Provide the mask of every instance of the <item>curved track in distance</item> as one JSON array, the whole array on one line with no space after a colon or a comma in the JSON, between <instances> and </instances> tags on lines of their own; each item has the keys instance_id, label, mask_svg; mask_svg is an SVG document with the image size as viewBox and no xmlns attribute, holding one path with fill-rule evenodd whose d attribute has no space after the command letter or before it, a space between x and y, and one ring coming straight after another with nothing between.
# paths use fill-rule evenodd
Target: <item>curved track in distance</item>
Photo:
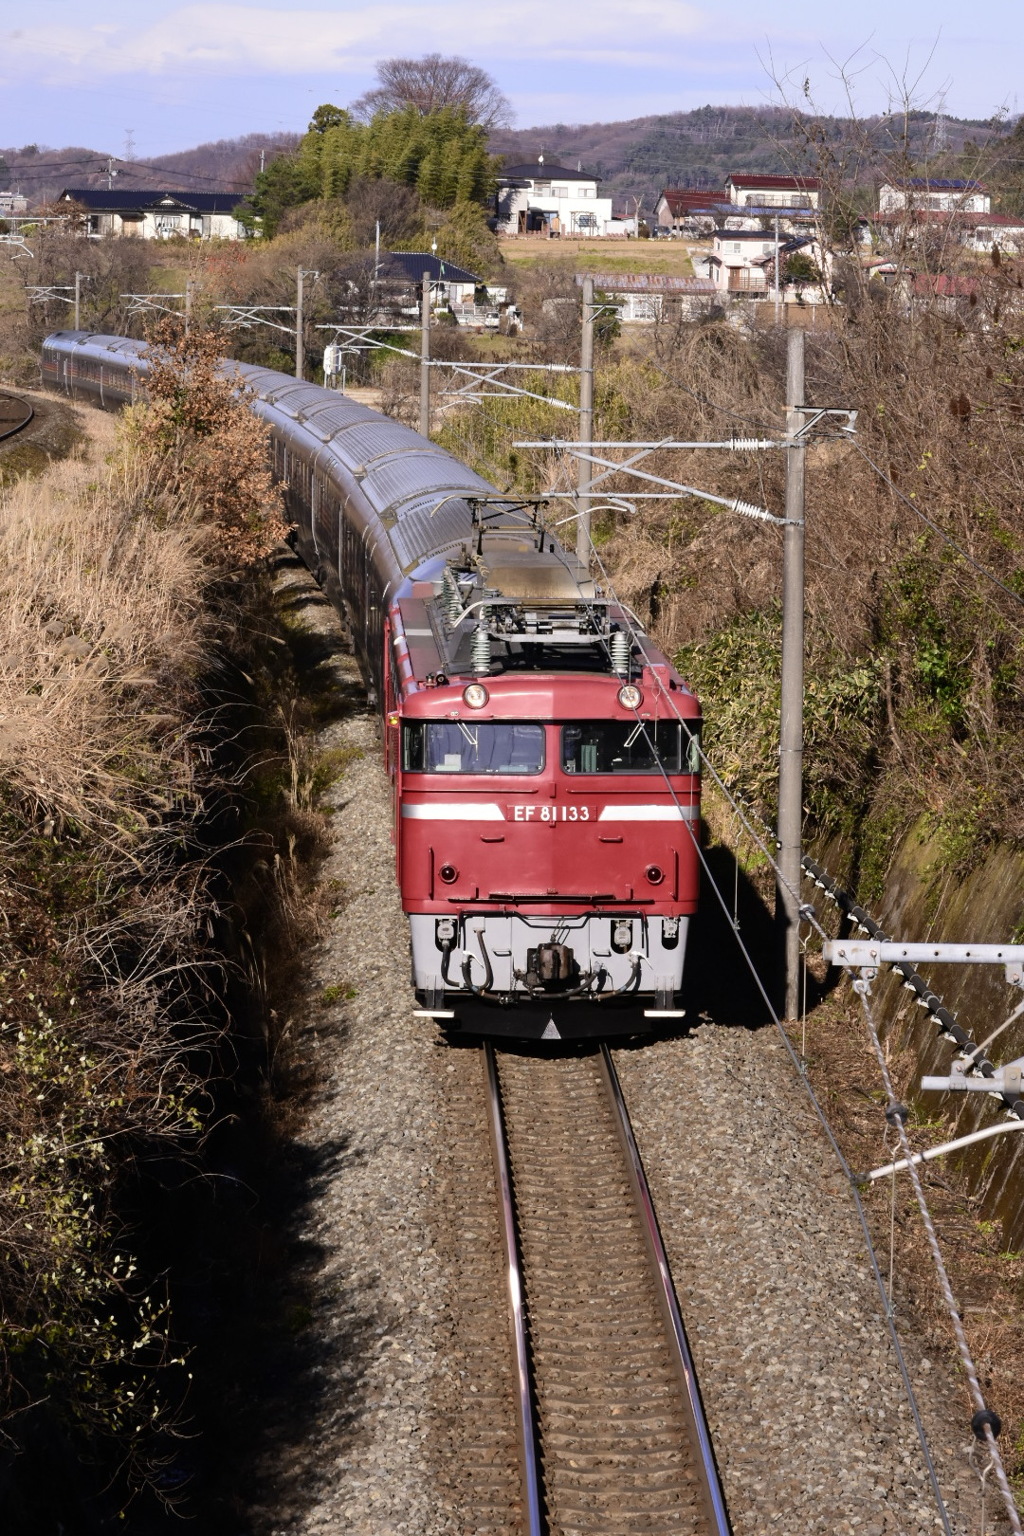
<instances>
[{"instance_id":1,"label":"curved track in distance","mask_svg":"<svg viewBox=\"0 0 1024 1536\"><path fill-rule=\"evenodd\" d=\"M31 404L20 397L4 392L0 392L0 441L10 438L20 431L32 421L35 413Z\"/></svg>"},{"instance_id":2,"label":"curved track in distance","mask_svg":"<svg viewBox=\"0 0 1024 1536\"><path fill-rule=\"evenodd\" d=\"M730 1527L693 1367L646 1179L609 1051L559 1060L497 1052L487 1043L485 1054L490 1119L506 1248L522 1459L523 1529L530 1536L645 1536L728 1536Z\"/></svg>"}]
</instances>

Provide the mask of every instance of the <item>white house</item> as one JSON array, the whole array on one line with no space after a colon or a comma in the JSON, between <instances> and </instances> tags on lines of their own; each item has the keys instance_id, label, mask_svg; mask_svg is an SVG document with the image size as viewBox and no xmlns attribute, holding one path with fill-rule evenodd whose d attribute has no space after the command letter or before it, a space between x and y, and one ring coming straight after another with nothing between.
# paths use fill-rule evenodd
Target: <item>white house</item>
<instances>
[{"instance_id":1,"label":"white house","mask_svg":"<svg viewBox=\"0 0 1024 1536\"><path fill-rule=\"evenodd\" d=\"M547 164L541 154L536 161L506 167L499 176L496 197L496 227L498 233L507 235L537 233L594 236L604 235L612 219L612 199L598 197L598 178L578 167L575 171L556 164Z\"/></svg>"},{"instance_id":2,"label":"white house","mask_svg":"<svg viewBox=\"0 0 1024 1536\"><path fill-rule=\"evenodd\" d=\"M921 212L987 214L991 211L991 199L983 184L975 180L922 178L910 178L898 184L886 183L879 188L879 212L883 214L906 210Z\"/></svg>"},{"instance_id":3,"label":"white house","mask_svg":"<svg viewBox=\"0 0 1024 1536\"><path fill-rule=\"evenodd\" d=\"M28 203L26 197L20 193L7 190L0 190L0 218L11 216L23 216L27 211Z\"/></svg>"},{"instance_id":4,"label":"white house","mask_svg":"<svg viewBox=\"0 0 1024 1536\"><path fill-rule=\"evenodd\" d=\"M110 235L149 239L168 239L174 237L205 239L217 238L235 240L246 238L248 231L234 213L242 199L240 194L229 192L168 192L143 189L124 189L66 188L57 201L76 204L86 210L88 235L96 237Z\"/></svg>"},{"instance_id":5,"label":"white house","mask_svg":"<svg viewBox=\"0 0 1024 1536\"><path fill-rule=\"evenodd\" d=\"M763 296L774 290L776 254L781 282L785 286L785 268L790 257L800 253L807 256L819 271L825 270L828 265L816 237L805 235L780 239L777 246L773 235L761 230L715 230L711 254L703 260L717 293L735 293ZM813 301L821 296L818 283L800 288L800 295Z\"/></svg>"},{"instance_id":6,"label":"white house","mask_svg":"<svg viewBox=\"0 0 1024 1536\"><path fill-rule=\"evenodd\" d=\"M772 280L760 263L763 257L773 257L776 247L774 236L764 230L719 229L714 232L711 254L704 261L710 278L718 292L764 293Z\"/></svg>"},{"instance_id":7,"label":"white house","mask_svg":"<svg viewBox=\"0 0 1024 1536\"><path fill-rule=\"evenodd\" d=\"M987 254L997 247L1002 254L1017 255L1024 253L1024 217L1010 215L986 214L978 217L963 240L968 249Z\"/></svg>"},{"instance_id":8,"label":"white house","mask_svg":"<svg viewBox=\"0 0 1024 1536\"><path fill-rule=\"evenodd\" d=\"M726 200L737 207L771 211L778 209L790 209L817 210L820 205L821 183L819 178L809 177L732 173L726 184Z\"/></svg>"}]
</instances>

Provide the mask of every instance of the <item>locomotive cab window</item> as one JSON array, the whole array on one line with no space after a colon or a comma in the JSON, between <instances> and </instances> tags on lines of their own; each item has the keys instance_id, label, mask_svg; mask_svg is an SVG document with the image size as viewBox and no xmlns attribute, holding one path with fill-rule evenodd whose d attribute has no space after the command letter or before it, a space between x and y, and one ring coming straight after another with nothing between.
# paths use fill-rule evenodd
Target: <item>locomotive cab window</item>
<instances>
[{"instance_id":1,"label":"locomotive cab window","mask_svg":"<svg viewBox=\"0 0 1024 1536\"><path fill-rule=\"evenodd\" d=\"M403 769L408 772L463 774L515 775L539 773L544 767L544 728L540 724L509 722L444 721L406 723L403 730Z\"/></svg>"},{"instance_id":2,"label":"locomotive cab window","mask_svg":"<svg viewBox=\"0 0 1024 1536\"><path fill-rule=\"evenodd\" d=\"M678 774L700 772L699 721L603 721L573 722L562 727L562 769L567 774Z\"/></svg>"}]
</instances>

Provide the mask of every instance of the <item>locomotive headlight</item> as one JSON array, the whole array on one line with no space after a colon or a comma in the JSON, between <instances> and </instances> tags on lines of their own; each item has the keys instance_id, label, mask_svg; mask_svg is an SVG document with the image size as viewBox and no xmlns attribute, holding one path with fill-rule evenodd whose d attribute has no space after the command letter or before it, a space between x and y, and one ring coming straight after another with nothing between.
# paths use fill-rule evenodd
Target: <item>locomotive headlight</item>
<instances>
[{"instance_id":1,"label":"locomotive headlight","mask_svg":"<svg viewBox=\"0 0 1024 1536\"><path fill-rule=\"evenodd\" d=\"M635 684L627 683L619 689L617 697L623 708L630 710L637 710L641 705L643 698L642 692Z\"/></svg>"},{"instance_id":2,"label":"locomotive headlight","mask_svg":"<svg viewBox=\"0 0 1024 1536\"><path fill-rule=\"evenodd\" d=\"M478 709L483 707L489 702L489 692L482 683L472 683L465 688L462 696L465 703L469 708Z\"/></svg>"}]
</instances>

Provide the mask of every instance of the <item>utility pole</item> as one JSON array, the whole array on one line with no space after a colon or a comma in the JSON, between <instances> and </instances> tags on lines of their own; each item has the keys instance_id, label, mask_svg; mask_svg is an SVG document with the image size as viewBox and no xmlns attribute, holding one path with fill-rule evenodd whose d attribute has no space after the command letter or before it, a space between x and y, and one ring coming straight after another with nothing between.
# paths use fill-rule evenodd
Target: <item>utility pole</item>
<instances>
[{"instance_id":1,"label":"utility pole","mask_svg":"<svg viewBox=\"0 0 1024 1536\"><path fill-rule=\"evenodd\" d=\"M799 924L801 865L804 629L804 549L805 545L804 446L800 433L804 422L804 382L805 332L796 326L787 334L786 427L786 525L784 529L779 793L778 800L779 883L777 912L784 922L785 1018L795 1020L800 1014L800 961Z\"/></svg>"},{"instance_id":2,"label":"utility pole","mask_svg":"<svg viewBox=\"0 0 1024 1536\"><path fill-rule=\"evenodd\" d=\"M77 269L75 273L74 292L74 330L78 332L81 328L81 281L82 275Z\"/></svg>"},{"instance_id":3,"label":"utility pole","mask_svg":"<svg viewBox=\"0 0 1024 1536\"><path fill-rule=\"evenodd\" d=\"M594 280L590 275L583 278L579 431L579 443L591 444L593 440L594 336ZM578 558L589 569L593 553L591 526L591 501L590 494L592 467L587 458L581 456L578 461L578 509L576 547ZM592 453L593 449L587 448L586 453Z\"/></svg>"},{"instance_id":4,"label":"utility pole","mask_svg":"<svg viewBox=\"0 0 1024 1536\"><path fill-rule=\"evenodd\" d=\"M775 214L775 221L774 285L775 323L778 327L781 321L780 238L779 214Z\"/></svg>"},{"instance_id":5,"label":"utility pole","mask_svg":"<svg viewBox=\"0 0 1024 1536\"><path fill-rule=\"evenodd\" d=\"M430 431L430 335L431 313L431 276L429 271L424 271L422 279L421 320L420 416L419 429L421 436L429 439Z\"/></svg>"}]
</instances>

